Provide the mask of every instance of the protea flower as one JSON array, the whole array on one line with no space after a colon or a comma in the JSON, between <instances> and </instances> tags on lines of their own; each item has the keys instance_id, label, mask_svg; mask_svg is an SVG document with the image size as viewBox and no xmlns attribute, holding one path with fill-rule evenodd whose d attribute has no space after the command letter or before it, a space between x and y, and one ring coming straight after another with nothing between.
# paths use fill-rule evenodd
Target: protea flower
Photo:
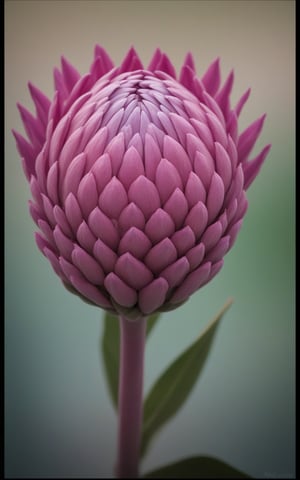
<instances>
[{"instance_id":1,"label":"protea flower","mask_svg":"<svg viewBox=\"0 0 300 480\"><path fill-rule=\"evenodd\" d=\"M234 76L232 71L221 87L219 60L213 62L200 80L196 74L192 54L187 54L178 79L174 68L167 56L157 49L146 69L132 47L119 68L115 67L103 48L96 46L94 60L87 75L81 76L66 59L62 58L62 70L54 70L55 94L52 102L29 82L29 89L36 108L36 117L19 104L19 109L29 141L14 131L33 199L30 203L30 213L39 228L36 238L37 244L65 285L85 299L107 310L133 317L145 316L155 311L173 309L181 304L216 275L223 265L223 257L233 245L247 208L246 191L258 173L270 147L266 146L254 159L248 159L262 128L264 115L242 132L238 133L238 117L249 95L248 89L234 108L229 105Z\"/></svg>"},{"instance_id":2,"label":"protea flower","mask_svg":"<svg viewBox=\"0 0 300 480\"><path fill-rule=\"evenodd\" d=\"M121 343L119 381L119 427L117 473L120 477L132 478L137 476L142 415L143 364L146 318L150 313L176 308L216 275L223 265L223 257L233 245L247 208L246 191L258 173L270 147L266 146L255 158L248 159L263 126L264 115L239 134L238 117L249 95L248 89L233 109L230 105L230 95L233 84L233 71L221 87L219 60L213 62L201 79L197 77L192 56L187 54L178 79L174 68L167 56L157 49L148 67L144 68L134 49L130 49L120 67L115 67L103 48L96 46L94 60L87 75L81 76L69 62L62 57L62 70L54 70L55 95L52 101L30 83L29 89L36 108L36 118L19 104L19 109L29 141L14 131L33 199L30 203L30 213L39 228L36 238L37 244L67 288L92 303L119 315L121 328ZM128 318L140 318L133 322Z\"/></svg>"}]
</instances>

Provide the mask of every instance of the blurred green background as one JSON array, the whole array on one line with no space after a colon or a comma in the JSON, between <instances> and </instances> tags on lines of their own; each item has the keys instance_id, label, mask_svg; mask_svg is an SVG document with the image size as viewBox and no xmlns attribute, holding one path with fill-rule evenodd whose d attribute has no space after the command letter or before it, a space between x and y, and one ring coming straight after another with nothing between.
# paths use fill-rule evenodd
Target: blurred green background
<instances>
[{"instance_id":1,"label":"blurred green background","mask_svg":"<svg viewBox=\"0 0 300 480\"><path fill-rule=\"evenodd\" d=\"M230 295L234 297L234 304L223 320L204 373L185 406L157 438L143 464L143 472L186 456L202 454L217 456L256 477L294 477L294 346L295 313L294 308L294 204L295 187L294 172L294 1L19 1L5 1L5 43L6 187L6 227L5 422L5 478L94 478L111 476L115 460L117 421L106 389L102 364L99 358L98 343L102 330L102 311L86 305L63 288L46 260L38 251L33 236L35 227L28 214L29 189L22 170L10 128L23 131L15 103L19 101L32 109L26 81L31 80L51 97L53 93L52 70L63 54L84 74L92 61L94 43L102 44L117 64L133 44L146 65L157 45L168 54L178 70L187 51L192 50L199 74L219 55L224 79L233 66L236 78L233 96L234 102L251 85L252 94L242 116L241 129L264 112L268 114L264 130L256 149L271 141L273 147L261 174L249 191L249 210L234 249L228 254L222 271L211 283L197 293L181 309L164 315L149 340L146 353L145 391L147 391L159 372L190 343Z\"/></svg>"}]
</instances>

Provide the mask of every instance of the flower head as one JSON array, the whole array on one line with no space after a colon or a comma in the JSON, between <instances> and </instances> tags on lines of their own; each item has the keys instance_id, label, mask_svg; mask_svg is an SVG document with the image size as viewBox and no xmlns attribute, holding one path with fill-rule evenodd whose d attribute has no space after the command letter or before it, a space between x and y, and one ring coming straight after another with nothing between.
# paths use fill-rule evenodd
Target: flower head
<instances>
[{"instance_id":1,"label":"flower head","mask_svg":"<svg viewBox=\"0 0 300 480\"><path fill-rule=\"evenodd\" d=\"M31 83L29 89L36 108L36 117L18 105L29 141L14 132L33 198L30 202L30 214L40 229L35 238L39 248L67 287L87 300L105 309L135 317L147 315L155 311L175 308L216 275L223 265L223 257L233 245L247 208L245 192L256 176L269 150L269 144L251 161L249 156L263 126L264 115L238 134L238 117L249 95L249 89L233 109L230 105L230 95L233 83L233 71L221 87L219 60L213 62L201 79L197 77L192 56L188 53L178 79L169 58L157 49L148 67L144 68L134 49L130 49L120 67L115 67L103 48L96 46L94 60L87 75L81 76L69 62L62 57L61 70L54 70L55 95L52 102Z\"/></svg>"}]
</instances>

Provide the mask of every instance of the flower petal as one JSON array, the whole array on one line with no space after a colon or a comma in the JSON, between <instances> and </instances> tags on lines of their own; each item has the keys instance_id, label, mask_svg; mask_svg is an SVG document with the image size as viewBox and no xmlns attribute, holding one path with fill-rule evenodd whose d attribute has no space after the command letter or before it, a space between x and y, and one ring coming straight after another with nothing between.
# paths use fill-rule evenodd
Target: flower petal
<instances>
[{"instance_id":1,"label":"flower petal","mask_svg":"<svg viewBox=\"0 0 300 480\"><path fill-rule=\"evenodd\" d=\"M131 185L128 192L128 197L130 201L135 203L139 207L147 220L160 206L160 201L157 189L153 183L143 175L140 175Z\"/></svg>"},{"instance_id":2,"label":"flower petal","mask_svg":"<svg viewBox=\"0 0 300 480\"><path fill-rule=\"evenodd\" d=\"M152 248L147 254L144 259L145 263L151 271L155 274L159 273L169 265L174 262L177 258L177 252L175 246L169 238L164 238Z\"/></svg>"},{"instance_id":3,"label":"flower petal","mask_svg":"<svg viewBox=\"0 0 300 480\"><path fill-rule=\"evenodd\" d=\"M77 245L75 245L72 254L72 259L74 263L86 278L90 282L96 285L102 285L104 278L104 274L102 269L96 260L87 253L87 252Z\"/></svg>"},{"instance_id":4,"label":"flower petal","mask_svg":"<svg viewBox=\"0 0 300 480\"><path fill-rule=\"evenodd\" d=\"M188 275L181 285L177 288L170 300L170 303L175 304L179 303L185 300L193 293L197 290L205 283L209 276L211 269L211 263L207 262L198 268Z\"/></svg>"},{"instance_id":5,"label":"flower petal","mask_svg":"<svg viewBox=\"0 0 300 480\"><path fill-rule=\"evenodd\" d=\"M146 224L145 228L145 232L152 242L152 243L156 243L165 238L169 237L173 234L175 230L175 226L173 221L170 215L165 211L160 208L155 211Z\"/></svg>"},{"instance_id":6,"label":"flower petal","mask_svg":"<svg viewBox=\"0 0 300 480\"><path fill-rule=\"evenodd\" d=\"M140 259L144 257L147 252L148 252L152 245L148 237L140 230L135 227L131 227L124 235L120 241L118 253L121 255L127 252L129 252L136 257Z\"/></svg>"},{"instance_id":7,"label":"flower petal","mask_svg":"<svg viewBox=\"0 0 300 480\"><path fill-rule=\"evenodd\" d=\"M105 279L104 283L105 287L114 300L116 302L122 306L130 308L136 304L137 300L137 294L135 290L129 286L112 271Z\"/></svg>"},{"instance_id":8,"label":"flower petal","mask_svg":"<svg viewBox=\"0 0 300 480\"><path fill-rule=\"evenodd\" d=\"M164 303L169 286L167 282L164 278L157 278L152 282L141 290L138 297L139 297L138 301L140 309L144 315L149 315L157 309Z\"/></svg>"},{"instance_id":9,"label":"flower petal","mask_svg":"<svg viewBox=\"0 0 300 480\"><path fill-rule=\"evenodd\" d=\"M138 290L142 288L151 282L153 278L151 271L143 263L128 252L120 256L117 261L115 267L115 273L127 284L134 289Z\"/></svg>"},{"instance_id":10,"label":"flower petal","mask_svg":"<svg viewBox=\"0 0 300 480\"><path fill-rule=\"evenodd\" d=\"M99 205L102 211L110 218L118 218L123 209L125 208L128 203L128 200L125 188L119 180L115 176L110 181L105 187L99 198Z\"/></svg>"}]
</instances>

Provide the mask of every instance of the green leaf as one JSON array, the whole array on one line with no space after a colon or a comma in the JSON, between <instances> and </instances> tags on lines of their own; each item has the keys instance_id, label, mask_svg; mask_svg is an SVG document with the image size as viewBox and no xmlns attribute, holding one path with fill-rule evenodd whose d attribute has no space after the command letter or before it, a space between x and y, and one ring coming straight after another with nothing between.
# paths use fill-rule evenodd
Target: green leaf
<instances>
[{"instance_id":1,"label":"green leaf","mask_svg":"<svg viewBox=\"0 0 300 480\"><path fill-rule=\"evenodd\" d=\"M141 457L145 453L150 441L154 435L170 418L174 416L183 404L189 395L199 376L204 366L209 353L216 330L220 320L233 301L229 299L222 309L206 328L199 338L174 361L165 371L156 382L145 400L144 406L143 427L142 434Z\"/></svg>"},{"instance_id":2,"label":"green leaf","mask_svg":"<svg viewBox=\"0 0 300 480\"><path fill-rule=\"evenodd\" d=\"M110 395L112 402L116 409L118 405L118 392L119 370L119 346L120 342L119 325L119 321L117 316L110 313L106 312L104 316L104 328L102 338L100 344L100 348L102 353L105 375ZM156 324L160 316L160 312L150 316L147 320L147 328L146 335L148 336Z\"/></svg>"},{"instance_id":3,"label":"green leaf","mask_svg":"<svg viewBox=\"0 0 300 480\"><path fill-rule=\"evenodd\" d=\"M162 467L143 476L145 478L207 478L250 478L249 476L224 462L215 458L204 456L200 456L198 457L193 457L181 460L175 463Z\"/></svg>"}]
</instances>

